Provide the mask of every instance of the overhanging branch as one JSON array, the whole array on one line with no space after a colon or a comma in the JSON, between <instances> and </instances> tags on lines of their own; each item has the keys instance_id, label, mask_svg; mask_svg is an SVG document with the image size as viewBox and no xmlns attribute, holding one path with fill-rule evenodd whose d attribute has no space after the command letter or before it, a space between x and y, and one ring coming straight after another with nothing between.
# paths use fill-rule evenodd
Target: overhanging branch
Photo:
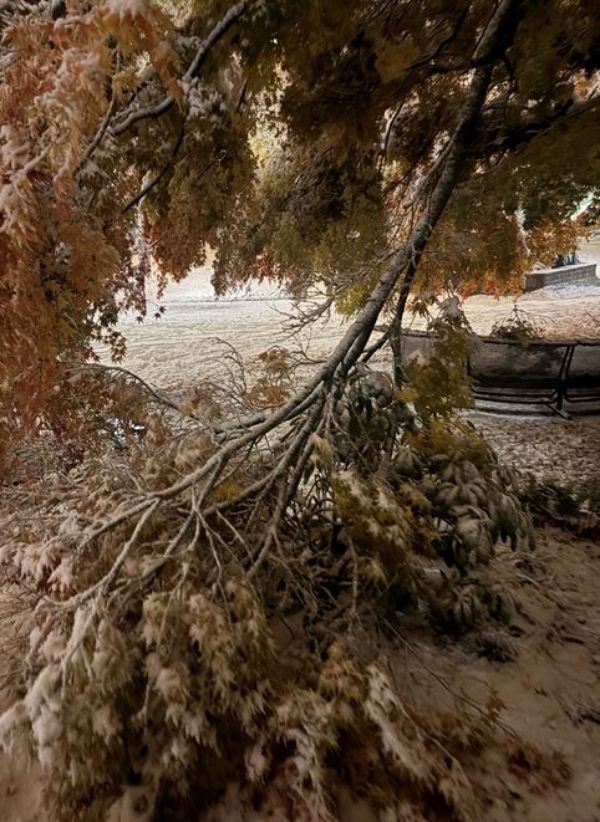
<instances>
[{"instance_id":1,"label":"overhanging branch","mask_svg":"<svg viewBox=\"0 0 600 822\"><path fill-rule=\"evenodd\" d=\"M242 0L232 7L213 28L206 38L201 44L181 81L184 87L184 94L186 94L190 83L197 75L207 58L211 50L225 35L250 7L250 0ZM149 107L132 111L111 129L111 135L117 136L129 129L132 125L145 119L154 119L161 116L172 108L175 103L175 98L169 94L159 102Z\"/></svg>"},{"instance_id":2,"label":"overhanging branch","mask_svg":"<svg viewBox=\"0 0 600 822\"><path fill-rule=\"evenodd\" d=\"M82 548L114 525L134 518L139 524L174 499L187 500L191 491L199 529L206 528L206 518L216 505L221 514L244 499L249 500L258 492L257 506L268 488L277 493L275 506L264 537L255 556L249 559L250 574L256 574L273 546L277 547L283 513L296 492L301 481L303 469L313 450L313 435L329 425L348 374L363 353L378 318L403 273L402 293L408 293L421 256L462 172L471 144L477 133L477 124L490 84L493 68L497 59L497 44L504 36L507 22L521 0L502 0L484 33L477 56L481 64L474 73L455 129L449 140L445 161L429 198L425 212L414 228L408 242L398 250L361 310L323 366L303 389L277 410L235 432L195 469L165 488L143 491L139 500L104 524L85 539ZM232 500L218 501L212 494L222 480L227 466L242 467L248 449L265 441L277 428L281 432L277 448L278 458L271 471L259 480L245 484ZM65 608L76 606L87 593L83 592L64 603ZM305 415L295 428L290 428L290 422L301 415ZM137 527L123 550L129 550L133 538L140 531ZM110 570L105 578L112 583L115 578ZM293 438L288 442L290 430Z\"/></svg>"}]
</instances>

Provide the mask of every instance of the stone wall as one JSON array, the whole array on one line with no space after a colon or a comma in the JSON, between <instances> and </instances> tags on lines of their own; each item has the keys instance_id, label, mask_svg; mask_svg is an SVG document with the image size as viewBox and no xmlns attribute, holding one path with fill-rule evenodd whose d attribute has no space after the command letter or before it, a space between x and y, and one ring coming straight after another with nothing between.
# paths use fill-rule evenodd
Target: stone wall
<instances>
[{"instance_id":1,"label":"stone wall","mask_svg":"<svg viewBox=\"0 0 600 822\"><path fill-rule=\"evenodd\" d=\"M554 269L548 269L532 272L526 276L524 291L529 292L548 286L578 284L600 284L600 280L596 275L596 263L585 262L580 264L565 266Z\"/></svg>"}]
</instances>

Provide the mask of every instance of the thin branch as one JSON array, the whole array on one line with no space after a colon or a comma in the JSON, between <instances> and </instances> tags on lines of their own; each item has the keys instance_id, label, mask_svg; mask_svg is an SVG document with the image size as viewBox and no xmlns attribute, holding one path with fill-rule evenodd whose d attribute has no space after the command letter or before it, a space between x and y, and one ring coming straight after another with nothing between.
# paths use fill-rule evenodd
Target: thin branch
<instances>
[{"instance_id":1,"label":"thin branch","mask_svg":"<svg viewBox=\"0 0 600 822\"><path fill-rule=\"evenodd\" d=\"M200 418L192 412L184 411L181 405L177 403L172 399L159 392L137 374L121 366L113 365L107 365L100 363L82 363L76 362L67 364L68 367L73 369L103 371L121 374L133 380L137 383L158 403L178 412L180 414L191 418L200 421Z\"/></svg>"},{"instance_id":2,"label":"thin branch","mask_svg":"<svg viewBox=\"0 0 600 822\"><path fill-rule=\"evenodd\" d=\"M114 85L111 89L111 97L110 102L104 117L92 141L88 146L83 156L75 173L77 175L80 173L84 165L90 158L93 153L103 140L113 115L116 104L116 94L115 96ZM117 54L116 63L116 70L119 71L120 67L121 59L119 54Z\"/></svg>"},{"instance_id":3,"label":"thin branch","mask_svg":"<svg viewBox=\"0 0 600 822\"><path fill-rule=\"evenodd\" d=\"M176 159L184 139L185 133L185 120L181 126L178 137L170 152L169 158L155 177L143 186L122 208L119 214L123 215L138 204L149 192L153 190L167 172L173 165Z\"/></svg>"}]
</instances>

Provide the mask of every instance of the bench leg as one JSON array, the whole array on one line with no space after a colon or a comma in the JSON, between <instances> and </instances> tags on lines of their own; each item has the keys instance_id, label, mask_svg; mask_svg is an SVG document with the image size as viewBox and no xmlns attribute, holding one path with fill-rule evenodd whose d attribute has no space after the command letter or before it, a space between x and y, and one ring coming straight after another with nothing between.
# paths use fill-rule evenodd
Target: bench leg
<instances>
[{"instance_id":1,"label":"bench leg","mask_svg":"<svg viewBox=\"0 0 600 822\"><path fill-rule=\"evenodd\" d=\"M571 420L571 416L568 412L564 411L561 402L554 403L548 403L547 406L551 410L553 414L557 415L566 420Z\"/></svg>"}]
</instances>

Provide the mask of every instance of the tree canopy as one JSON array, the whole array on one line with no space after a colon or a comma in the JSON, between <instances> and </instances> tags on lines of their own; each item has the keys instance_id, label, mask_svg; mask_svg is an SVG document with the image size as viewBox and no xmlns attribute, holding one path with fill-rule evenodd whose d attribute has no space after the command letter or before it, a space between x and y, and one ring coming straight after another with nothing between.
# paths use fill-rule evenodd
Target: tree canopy
<instances>
[{"instance_id":1,"label":"tree canopy","mask_svg":"<svg viewBox=\"0 0 600 822\"><path fill-rule=\"evenodd\" d=\"M5 2L2 7L0 306L3 314L0 335L4 439L10 428L31 425L50 413L52 393L66 360L90 357L94 340L108 340L119 357L125 344L114 327L120 311L131 308L146 314L145 285L152 270L164 281L181 278L215 250L215 285L221 292L251 276L280 278L296 296L318 280L350 314L361 308L394 252L408 242L412 227L425 212L441 175L473 74L484 61L492 60L491 75L450 200L433 231L419 265L418 285L427 294L451 282L461 288L519 289L522 273L536 261L551 262L559 252L572 250L578 234L595 221L600 167L597 152L599 124L596 69L599 58L596 2L523 2L515 6L492 54L480 54L480 40L496 4L488 2L331 1L195 2ZM573 219L584 201L588 209Z\"/></svg>"}]
</instances>

